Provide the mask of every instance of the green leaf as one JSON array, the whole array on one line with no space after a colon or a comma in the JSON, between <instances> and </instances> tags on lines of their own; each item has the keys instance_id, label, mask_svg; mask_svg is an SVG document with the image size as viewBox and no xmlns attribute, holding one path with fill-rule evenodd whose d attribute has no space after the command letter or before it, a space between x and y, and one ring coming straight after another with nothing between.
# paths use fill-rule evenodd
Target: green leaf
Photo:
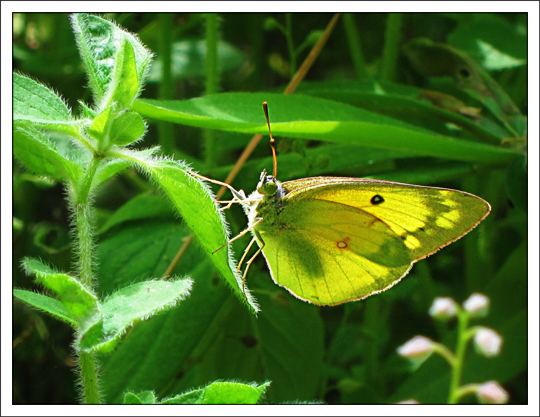
<instances>
[{"instance_id":1,"label":"green leaf","mask_svg":"<svg viewBox=\"0 0 540 417\"><path fill-rule=\"evenodd\" d=\"M94 189L108 179L112 177L121 171L135 164L130 159L134 158L142 160L145 160L155 154L159 150L159 146L147 149L140 150L124 149L120 151L123 158L117 157L119 158L110 157L100 165L92 184L92 189ZM129 159L125 158L129 155Z\"/></svg>"},{"instance_id":2,"label":"green leaf","mask_svg":"<svg viewBox=\"0 0 540 417\"><path fill-rule=\"evenodd\" d=\"M126 31L119 26L105 19L91 15L81 13L70 16L80 53L87 70L90 86L99 109L105 107L109 96L115 89L110 87L117 64L116 60L118 52L122 47L124 41L128 41L132 47L136 63L138 83L138 93L143 86L152 57L152 53L142 45L137 36ZM131 91L132 85L130 85L127 92Z\"/></svg>"},{"instance_id":3,"label":"green leaf","mask_svg":"<svg viewBox=\"0 0 540 417\"><path fill-rule=\"evenodd\" d=\"M114 227L126 222L135 221L139 222L143 220L157 219L172 220L174 221L174 217L171 204L164 196L148 194L139 194L120 207L107 221L101 228L98 233L101 234Z\"/></svg>"},{"instance_id":4,"label":"green leaf","mask_svg":"<svg viewBox=\"0 0 540 417\"><path fill-rule=\"evenodd\" d=\"M113 106L111 105L107 107L96 116L90 126L87 130L88 135L100 143L102 143L106 137L109 133L111 121L111 113Z\"/></svg>"},{"instance_id":5,"label":"green leaf","mask_svg":"<svg viewBox=\"0 0 540 417\"><path fill-rule=\"evenodd\" d=\"M484 14L473 15L472 20L458 25L447 37L447 42L452 45L466 52L478 63L488 70L499 70L519 66L526 65L527 61L527 47L526 36L519 35L514 26L507 20L495 15Z\"/></svg>"},{"instance_id":6,"label":"green leaf","mask_svg":"<svg viewBox=\"0 0 540 417\"><path fill-rule=\"evenodd\" d=\"M102 325L91 330L91 336L83 335L80 346L86 350L106 352L110 350L112 341L117 341L126 330L139 320L144 320L173 307L188 296L192 285L192 279L178 279L165 281L146 281L127 286L111 294L102 304L102 313L103 321Z\"/></svg>"},{"instance_id":7,"label":"green leaf","mask_svg":"<svg viewBox=\"0 0 540 417\"><path fill-rule=\"evenodd\" d=\"M116 104L116 110L122 110L129 107L138 94L139 90L139 84L135 56L133 47L128 40L124 40L121 47L116 54L116 64L111 82L108 87L108 93L110 95L105 105Z\"/></svg>"},{"instance_id":8,"label":"green leaf","mask_svg":"<svg viewBox=\"0 0 540 417\"><path fill-rule=\"evenodd\" d=\"M252 291L258 295L261 309L256 321L237 304L232 308L227 309L228 315L218 331L217 339L212 341L204 354L204 360L183 379L202 375L207 379L234 378L240 380L273 380L272 390L268 392L266 400L270 403L299 400L312 400L317 398L318 383L324 374L324 330L318 307L296 299L273 282L266 271L260 271L257 275L256 269L250 269L247 279ZM179 383L175 389L187 389ZM221 333L227 337L219 337ZM261 370L260 363L264 364Z\"/></svg>"},{"instance_id":9,"label":"green leaf","mask_svg":"<svg viewBox=\"0 0 540 417\"><path fill-rule=\"evenodd\" d=\"M297 93L329 99L358 107L376 113L386 115L429 130L442 135L453 136L461 139L482 142L499 146L501 140L508 137L511 133L498 124L492 129L492 121L484 122L485 116L479 115L474 121L460 113L461 108L453 109L440 108L424 98L430 93L434 94L439 92L428 91L391 83L381 83L370 81L348 80L336 80L334 81L312 82L304 82L297 88ZM449 129L449 125L456 125L460 127L460 131L453 131ZM450 95L449 98L459 101Z\"/></svg>"},{"instance_id":10,"label":"green leaf","mask_svg":"<svg viewBox=\"0 0 540 417\"><path fill-rule=\"evenodd\" d=\"M263 101L268 101L273 136L285 136L367 146L378 148L406 151L413 148L415 154L478 163L502 163L511 161L517 153L507 149L443 136L397 120L336 102L308 96L261 93L224 93L183 101L138 100L132 105L133 110L152 118L199 127L248 133L259 133L264 134L268 132L261 106Z\"/></svg>"},{"instance_id":11,"label":"green leaf","mask_svg":"<svg viewBox=\"0 0 540 417\"><path fill-rule=\"evenodd\" d=\"M234 382L214 382L201 389L194 390L172 398L162 401L161 404L256 404L269 386L270 382L259 384L253 383L249 384Z\"/></svg>"},{"instance_id":12,"label":"green leaf","mask_svg":"<svg viewBox=\"0 0 540 417\"><path fill-rule=\"evenodd\" d=\"M45 135L36 129L29 127L21 127L15 126L14 131L13 149L16 157L31 171L36 174L45 176L60 180L70 180L75 183L82 176L82 168L75 163L69 160L60 154L51 140Z\"/></svg>"},{"instance_id":13,"label":"green leaf","mask_svg":"<svg viewBox=\"0 0 540 417\"><path fill-rule=\"evenodd\" d=\"M200 40L190 39L175 42L172 47L172 74L175 79L182 79L205 76L206 44L206 40ZM238 67L246 58L245 54L232 45L224 41L220 40L217 45L218 61L221 73ZM152 66L148 78L148 82L157 82L161 79L162 65L161 58L158 57Z\"/></svg>"},{"instance_id":14,"label":"green leaf","mask_svg":"<svg viewBox=\"0 0 540 417\"><path fill-rule=\"evenodd\" d=\"M119 146L123 146L131 144L143 136L146 130L145 122L139 114L134 112L126 112L115 118L113 122L110 133L110 138L111 142Z\"/></svg>"},{"instance_id":15,"label":"green leaf","mask_svg":"<svg viewBox=\"0 0 540 417\"><path fill-rule=\"evenodd\" d=\"M123 404L156 404L156 400L155 395L152 391L144 391L136 394L131 392L126 393L125 395Z\"/></svg>"},{"instance_id":16,"label":"green leaf","mask_svg":"<svg viewBox=\"0 0 540 417\"><path fill-rule=\"evenodd\" d=\"M423 75L435 77L450 76L458 86L483 103L504 125L506 121L504 116L520 114L520 112L508 95L489 75L486 71L464 52L446 44L437 43L425 38L419 38L411 41L404 46L404 52L418 72Z\"/></svg>"},{"instance_id":17,"label":"green leaf","mask_svg":"<svg viewBox=\"0 0 540 417\"><path fill-rule=\"evenodd\" d=\"M143 404L141 399L135 394L130 392L129 392L125 394L123 404L134 404L138 405Z\"/></svg>"},{"instance_id":18,"label":"green leaf","mask_svg":"<svg viewBox=\"0 0 540 417\"><path fill-rule=\"evenodd\" d=\"M37 293L29 291L17 289L13 289L13 295L20 300L38 309L39 309L68 324L75 328L77 327L77 317L70 313L59 300Z\"/></svg>"},{"instance_id":19,"label":"green leaf","mask_svg":"<svg viewBox=\"0 0 540 417\"><path fill-rule=\"evenodd\" d=\"M38 282L56 293L66 310L73 316L77 318L79 324L86 324L100 314L100 308L98 299L94 294L75 278L55 271L38 260L30 258L24 258L23 262L23 266L27 274L36 276Z\"/></svg>"},{"instance_id":20,"label":"green leaf","mask_svg":"<svg viewBox=\"0 0 540 417\"><path fill-rule=\"evenodd\" d=\"M247 299L249 304L254 311L258 311L255 301L246 288L246 295L243 295L241 279L236 272L236 266L231 249L228 247L213 253L228 242L227 224L221 211L217 210L211 190L200 180L189 174L188 168L176 161L164 160L154 160L152 161L140 161L140 165L162 189L167 195L199 241L204 251L239 297L243 300Z\"/></svg>"},{"instance_id":21,"label":"green leaf","mask_svg":"<svg viewBox=\"0 0 540 417\"><path fill-rule=\"evenodd\" d=\"M37 124L49 124L55 122L73 122L70 110L63 100L51 90L43 85L29 78L13 72L13 116L14 120L27 120Z\"/></svg>"},{"instance_id":22,"label":"green leaf","mask_svg":"<svg viewBox=\"0 0 540 417\"><path fill-rule=\"evenodd\" d=\"M507 172L506 188L508 195L515 206L526 213L528 208L528 186L527 169L526 158L518 158L508 167Z\"/></svg>"}]
</instances>

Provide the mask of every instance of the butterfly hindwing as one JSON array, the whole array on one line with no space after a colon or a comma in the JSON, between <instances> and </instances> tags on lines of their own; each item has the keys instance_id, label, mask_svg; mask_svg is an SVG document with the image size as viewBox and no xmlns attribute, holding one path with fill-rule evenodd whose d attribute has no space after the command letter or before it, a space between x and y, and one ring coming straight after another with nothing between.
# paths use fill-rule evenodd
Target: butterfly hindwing
<instances>
[{"instance_id":1,"label":"butterfly hindwing","mask_svg":"<svg viewBox=\"0 0 540 417\"><path fill-rule=\"evenodd\" d=\"M385 289L397 282L409 269L412 259L408 250L388 226L372 215L356 208L334 202L321 200L301 200L292 205L286 206L280 214L278 223L262 222L258 230L264 242L263 252L274 280L277 284L285 287L296 296L317 304L334 305L353 300L362 298Z\"/></svg>"}]
</instances>

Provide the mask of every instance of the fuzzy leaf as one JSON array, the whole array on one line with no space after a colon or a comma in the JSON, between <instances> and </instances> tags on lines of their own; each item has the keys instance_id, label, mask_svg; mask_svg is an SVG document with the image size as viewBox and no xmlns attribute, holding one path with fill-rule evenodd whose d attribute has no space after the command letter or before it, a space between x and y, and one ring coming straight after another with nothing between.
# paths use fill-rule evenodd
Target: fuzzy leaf
<instances>
[{"instance_id":1,"label":"fuzzy leaf","mask_svg":"<svg viewBox=\"0 0 540 417\"><path fill-rule=\"evenodd\" d=\"M99 315L99 302L96 296L74 277L55 271L48 266L35 259L29 258L24 258L23 262L23 266L26 272L36 276L37 281L57 294L64 307L72 316L76 317L79 323L88 323L88 321Z\"/></svg>"},{"instance_id":2,"label":"fuzzy leaf","mask_svg":"<svg viewBox=\"0 0 540 417\"><path fill-rule=\"evenodd\" d=\"M49 297L45 295L30 291L15 289L13 291L13 295L20 300L30 305L47 313L60 320L69 324L75 329L77 325L77 317L70 313L59 300Z\"/></svg>"},{"instance_id":3,"label":"fuzzy leaf","mask_svg":"<svg viewBox=\"0 0 540 417\"><path fill-rule=\"evenodd\" d=\"M125 112L119 116L113 121L110 133L110 138L111 142L117 145L122 146L128 145L133 142L142 137L145 132L146 128L145 122L139 114L134 112Z\"/></svg>"},{"instance_id":4,"label":"fuzzy leaf","mask_svg":"<svg viewBox=\"0 0 540 417\"><path fill-rule=\"evenodd\" d=\"M44 123L57 122L68 122L72 120L71 113L64 101L60 97L47 87L29 78L13 72L13 110L14 120L25 119L37 123L46 122Z\"/></svg>"},{"instance_id":5,"label":"fuzzy leaf","mask_svg":"<svg viewBox=\"0 0 540 417\"><path fill-rule=\"evenodd\" d=\"M36 129L29 127L14 127L14 133L13 148L16 156L27 168L37 174L61 180L71 180L74 182L78 180L82 174L82 168L73 162L60 155L52 141L45 135Z\"/></svg>"},{"instance_id":6,"label":"fuzzy leaf","mask_svg":"<svg viewBox=\"0 0 540 417\"><path fill-rule=\"evenodd\" d=\"M165 192L201 244L204 251L243 302L246 298L253 311L258 311L257 303L246 288L246 297L241 290L242 284L241 279L236 272L236 267L230 247L218 251L212 254L217 249L226 244L228 240L227 224L222 212L218 211L212 194L208 186L198 179L188 173L187 167L183 166L178 162L166 160L141 161L141 167L150 174L152 178Z\"/></svg>"},{"instance_id":7,"label":"fuzzy leaf","mask_svg":"<svg viewBox=\"0 0 540 417\"><path fill-rule=\"evenodd\" d=\"M129 107L137 95L139 90L139 84L135 57L133 47L129 41L124 40L116 56L116 64L112 80L109 86L110 94L107 105L116 104L119 111Z\"/></svg>"},{"instance_id":8,"label":"fuzzy leaf","mask_svg":"<svg viewBox=\"0 0 540 417\"><path fill-rule=\"evenodd\" d=\"M105 352L111 350L112 343L116 343L122 334L137 321L147 319L162 311L169 309L188 296L192 283L192 279L179 279L166 281L147 281L127 286L111 294L102 304L102 313L103 321L97 324L81 337L80 347L89 351L98 351Z\"/></svg>"},{"instance_id":9,"label":"fuzzy leaf","mask_svg":"<svg viewBox=\"0 0 540 417\"><path fill-rule=\"evenodd\" d=\"M266 382L259 385L254 383L250 384L239 383L237 382L216 381L201 389L194 390L172 398L162 401L161 404L256 404L269 386L271 382Z\"/></svg>"},{"instance_id":10,"label":"fuzzy leaf","mask_svg":"<svg viewBox=\"0 0 540 417\"><path fill-rule=\"evenodd\" d=\"M90 84L97 104L101 108L105 107L109 97L114 93L122 74L126 75L125 71L116 72L118 52L127 40L132 48L136 67L138 83L137 92L142 88L152 57L152 53L144 47L136 36L126 31L119 26L109 21L99 17L82 13L71 15L72 24L82 59L86 66ZM123 94L129 92L128 96L132 95L133 82ZM120 78L115 78L116 82L111 86L113 74L117 74ZM128 59L127 67L131 68L132 60ZM123 104L128 101L124 95L122 99ZM123 59L119 69L125 64ZM128 79L132 80L132 75L128 75ZM131 69L126 72L132 74ZM125 51L123 57L125 59Z\"/></svg>"},{"instance_id":11,"label":"fuzzy leaf","mask_svg":"<svg viewBox=\"0 0 540 417\"><path fill-rule=\"evenodd\" d=\"M152 391L144 391L136 394L131 392L126 393L124 399L124 404L156 404L156 400L155 395Z\"/></svg>"}]
</instances>

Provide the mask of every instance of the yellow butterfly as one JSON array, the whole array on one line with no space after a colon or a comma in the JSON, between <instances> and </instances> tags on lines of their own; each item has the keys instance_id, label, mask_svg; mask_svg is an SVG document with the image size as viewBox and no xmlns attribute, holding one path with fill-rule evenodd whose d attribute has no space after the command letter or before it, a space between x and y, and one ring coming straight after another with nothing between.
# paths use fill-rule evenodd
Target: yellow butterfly
<instances>
[{"instance_id":1,"label":"yellow butterfly","mask_svg":"<svg viewBox=\"0 0 540 417\"><path fill-rule=\"evenodd\" d=\"M299 299L319 305L331 306L362 299L388 289L400 281L410 270L413 264L467 234L489 214L491 208L488 202L472 194L455 190L368 179L333 177L317 177L300 179L281 183L275 177L277 167L274 143L265 101L263 104L270 134L274 163L274 176L263 172L256 190L246 198L245 193L232 190L236 199L240 201L249 220L249 227L234 240L249 230L254 236L239 264L239 269L253 243L257 242L259 249L247 263L243 278L244 285L249 265L262 250L273 280Z\"/></svg>"}]
</instances>

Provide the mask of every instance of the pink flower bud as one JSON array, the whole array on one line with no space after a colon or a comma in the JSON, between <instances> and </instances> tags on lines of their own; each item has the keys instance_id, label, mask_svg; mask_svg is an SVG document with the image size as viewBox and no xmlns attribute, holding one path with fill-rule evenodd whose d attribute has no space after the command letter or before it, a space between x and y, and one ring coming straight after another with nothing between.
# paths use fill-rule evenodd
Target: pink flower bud
<instances>
[{"instance_id":1,"label":"pink flower bud","mask_svg":"<svg viewBox=\"0 0 540 417\"><path fill-rule=\"evenodd\" d=\"M482 327L475 333L474 337L474 341L475 347L478 352L484 356L489 357L497 356L500 351L502 343L502 338L498 333L493 330L488 328Z\"/></svg>"},{"instance_id":2,"label":"pink flower bud","mask_svg":"<svg viewBox=\"0 0 540 417\"><path fill-rule=\"evenodd\" d=\"M472 317L484 317L488 314L489 308L489 299L485 295L477 293L473 293L463 304L464 309L470 313Z\"/></svg>"},{"instance_id":3,"label":"pink flower bud","mask_svg":"<svg viewBox=\"0 0 540 417\"><path fill-rule=\"evenodd\" d=\"M508 402L509 396L507 392L495 381L488 381L478 387L477 396L480 402L486 404L504 404Z\"/></svg>"},{"instance_id":4,"label":"pink flower bud","mask_svg":"<svg viewBox=\"0 0 540 417\"><path fill-rule=\"evenodd\" d=\"M420 363L427 359L431 354L433 350L433 341L423 336L416 336L404 344L397 349L397 353L401 356L406 358L416 363Z\"/></svg>"},{"instance_id":5,"label":"pink flower bud","mask_svg":"<svg viewBox=\"0 0 540 417\"><path fill-rule=\"evenodd\" d=\"M439 319L448 319L456 316L457 308L457 304L452 298L448 297L437 297L430 308L429 313L432 317Z\"/></svg>"}]
</instances>

